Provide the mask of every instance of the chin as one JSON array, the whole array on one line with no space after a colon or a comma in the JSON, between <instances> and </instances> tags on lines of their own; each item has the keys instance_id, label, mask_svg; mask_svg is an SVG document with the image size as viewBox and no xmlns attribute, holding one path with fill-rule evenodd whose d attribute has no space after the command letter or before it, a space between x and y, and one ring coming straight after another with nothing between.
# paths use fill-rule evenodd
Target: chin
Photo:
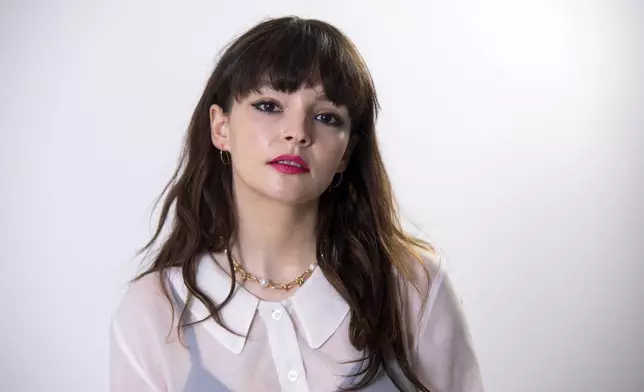
<instances>
[{"instance_id":1,"label":"chin","mask_svg":"<svg viewBox=\"0 0 644 392\"><path fill-rule=\"evenodd\" d=\"M310 178L306 179L286 178L279 176L276 178L270 175L262 176L253 175L246 178L238 178L240 185L247 189L251 193L262 199L267 199L274 202L287 205L299 206L313 202L318 199L323 189L319 190L315 183Z\"/></svg>"},{"instance_id":2,"label":"chin","mask_svg":"<svg viewBox=\"0 0 644 392\"><path fill-rule=\"evenodd\" d=\"M310 192L312 191L300 190L274 189L270 189L263 192L264 197L265 197L279 203L287 205L298 206L304 205L310 203L314 201L320 196L315 193Z\"/></svg>"}]
</instances>

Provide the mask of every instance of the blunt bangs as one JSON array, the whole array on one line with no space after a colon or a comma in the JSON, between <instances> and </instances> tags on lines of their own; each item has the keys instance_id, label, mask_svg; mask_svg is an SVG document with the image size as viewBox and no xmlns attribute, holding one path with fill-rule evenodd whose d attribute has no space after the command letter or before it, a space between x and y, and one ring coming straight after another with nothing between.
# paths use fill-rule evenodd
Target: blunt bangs
<instances>
[{"instance_id":1,"label":"blunt bangs","mask_svg":"<svg viewBox=\"0 0 644 392\"><path fill-rule=\"evenodd\" d=\"M358 120L368 111L376 112L378 107L374 86L364 61L353 44L334 27L323 22L290 17L271 20L261 24L236 40L228 49L221 60L227 65L224 75L228 82L228 98L242 99L250 93L259 90L263 87L270 87L281 92L292 93L303 87L313 87L320 85L329 100L339 106L343 105L347 107L353 120Z\"/></svg>"}]
</instances>

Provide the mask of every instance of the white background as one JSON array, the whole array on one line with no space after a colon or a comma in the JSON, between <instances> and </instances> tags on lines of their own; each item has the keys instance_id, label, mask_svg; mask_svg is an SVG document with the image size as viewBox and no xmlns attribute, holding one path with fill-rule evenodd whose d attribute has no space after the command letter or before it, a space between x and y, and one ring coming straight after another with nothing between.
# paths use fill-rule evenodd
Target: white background
<instances>
[{"instance_id":1,"label":"white background","mask_svg":"<svg viewBox=\"0 0 644 392\"><path fill-rule=\"evenodd\" d=\"M337 25L355 41L373 72L383 109L378 126L385 156L405 217L414 221L447 254L453 278L464 300L488 392L572 391L644 392L644 294L638 284L644 275L644 43L644 4L622 1L348 1L15 1L0 4L0 258L1 262L0 385L1 391L108 391L108 321L138 264L133 253L150 237L149 209L174 168L189 118L222 45L266 16L290 14L319 18Z\"/></svg>"}]
</instances>

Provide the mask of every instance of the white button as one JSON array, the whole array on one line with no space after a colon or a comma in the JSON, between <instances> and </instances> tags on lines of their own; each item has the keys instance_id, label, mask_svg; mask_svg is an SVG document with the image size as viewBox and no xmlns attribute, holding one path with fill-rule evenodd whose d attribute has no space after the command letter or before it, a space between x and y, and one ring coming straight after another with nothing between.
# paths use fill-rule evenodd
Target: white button
<instances>
[{"instance_id":1,"label":"white button","mask_svg":"<svg viewBox=\"0 0 644 392\"><path fill-rule=\"evenodd\" d=\"M272 318L275 320L280 320L282 317L282 311L278 309L272 312Z\"/></svg>"},{"instance_id":2,"label":"white button","mask_svg":"<svg viewBox=\"0 0 644 392\"><path fill-rule=\"evenodd\" d=\"M298 373L296 371L292 370L290 372L289 370L288 377L289 381L293 382L297 380L298 376Z\"/></svg>"}]
</instances>

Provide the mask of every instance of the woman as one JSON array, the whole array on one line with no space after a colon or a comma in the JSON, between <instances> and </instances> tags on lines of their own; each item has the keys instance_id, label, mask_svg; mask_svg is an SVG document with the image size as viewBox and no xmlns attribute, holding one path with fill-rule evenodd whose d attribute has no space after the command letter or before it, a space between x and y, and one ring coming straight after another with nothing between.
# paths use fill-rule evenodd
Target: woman
<instances>
[{"instance_id":1,"label":"woman","mask_svg":"<svg viewBox=\"0 0 644 392\"><path fill-rule=\"evenodd\" d=\"M235 40L222 55L193 114L180 166L164 192L166 196L158 229L144 251L161 244L149 268L138 277L127 292L112 322L112 391L254 391L415 390L445 392L482 392L478 366L458 301L430 246L404 233L395 210L390 184L379 152L375 131L377 98L369 71L353 44L338 30L325 22L288 17L264 21ZM167 235L159 237L170 214L173 219Z\"/></svg>"}]
</instances>

